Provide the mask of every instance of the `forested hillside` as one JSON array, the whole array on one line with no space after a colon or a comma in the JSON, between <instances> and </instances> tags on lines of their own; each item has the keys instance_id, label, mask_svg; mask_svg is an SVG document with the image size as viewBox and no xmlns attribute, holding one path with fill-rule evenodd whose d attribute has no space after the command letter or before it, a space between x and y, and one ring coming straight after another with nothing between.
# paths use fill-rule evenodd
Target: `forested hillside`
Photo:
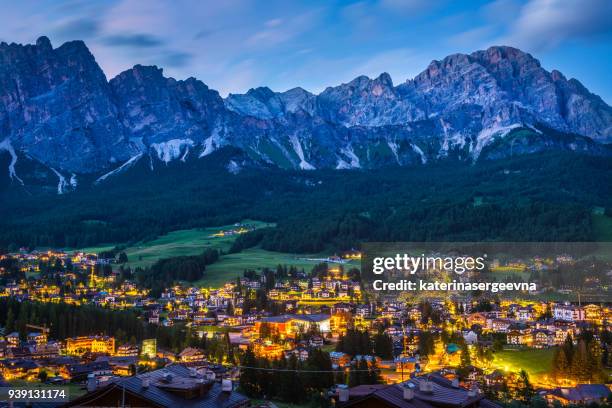
<instances>
[{"instance_id":1,"label":"forested hillside","mask_svg":"<svg viewBox=\"0 0 612 408\"><path fill-rule=\"evenodd\" d=\"M609 159L562 153L523 156L503 161L482 161L473 165L455 162L415 167L390 167L377 170L298 171L258 168L244 168L237 174L230 174L224 165L239 152L225 148L202 160L170 163L162 168L156 168L154 178L144 162L107 182L73 193L61 195L39 194L5 189L0 198L0 246L5 248L23 246L83 247L101 243L125 243L148 239L172 230L233 223L245 218L276 222L278 226L241 237L236 244L237 248L259 244L265 249L303 253L351 248L363 241L498 240L521 241L594 240L591 212L597 206L609 212L612 207L612 166Z\"/></svg>"}]
</instances>

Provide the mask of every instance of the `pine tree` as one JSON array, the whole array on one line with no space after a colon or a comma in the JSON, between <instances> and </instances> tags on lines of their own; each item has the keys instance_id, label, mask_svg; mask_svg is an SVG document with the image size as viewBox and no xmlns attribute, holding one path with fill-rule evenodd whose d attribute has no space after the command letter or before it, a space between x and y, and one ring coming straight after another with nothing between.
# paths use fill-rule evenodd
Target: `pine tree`
<instances>
[{"instance_id":1,"label":"pine tree","mask_svg":"<svg viewBox=\"0 0 612 408\"><path fill-rule=\"evenodd\" d=\"M7 314L5 326L5 335L7 335L11 333L15 330L15 318L13 310L10 306L9 308Z\"/></svg>"},{"instance_id":2,"label":"pine tree","mask_svg":"<svg viewBox=\"0 0 612 408\"><path fill-rule=\"evenodd\" d=\"M383 359L393 359L393 342L390 336L387 335L383 332L379 332L374 339L374 349L375 355Z\"/></svg>"},{"instance_id":3,"label":"pine tree","mask_svg":"<svg viewBox=\"0 0 612 408\"><path fill-rule=\"evenodd\" d=\"M471 365L471 360L470 353L468 347L466 343L463 343L461 347L460 362L460 366L463 368L467 367Z\"/></svg>"},{"instance_id":4,"label":"pine tree","mask_svg":"<svg viewBox=\"0 0 612 408\"><path fill-rule=\"evenodd\" d=\"M371 364L369 368L369 378L367 383L370 384L378 384L381 382L380 371L378 367L375 359L374 359Z\"/></svg>"},{"instance_id":5,"label":"pine tree","mask_svg":"<svg viewBox=\"0 0 612 408\"><path fill-rule=\"evenodd\" d=\"M557 348L554 353L553 358L551 373L553 377L558 380L568 377L569 373L570 364L567 360L566 354L564 350L560 348Z\"/></svg>"},{"instance_id":6,"label":"pine tree","mask_svg":"<svg viewBox=\"0 0 612 408\"><path fill-rule=\"evenodd\" d=\"M586 343L584 340L580 340L577 347L572 359L571 366L571 373L572 377L579 381L588 381L590 376L588 362L588 355Z\"/></svg>"},{"instance_id":7,"label":"pine tree","mask_svg":"<svg viewBox=\"0 0 612 408\"><path fill-rule=\"evenodd\" d=\"M241 372L239 382L240 387L243 392L250 397L254 397L258 396L259 392L259 387L257 381L257 370L250 367L257 367L257 361L253 350L250 348L246 350L241 363L242 367L248 367L250 368L241 368Z\"/></svg>"},{"instance_id":8,"label":"pine tree","mask_svg":"<svg viewBox=\"0 0 612 408\"><path fill-rule=\"evenodd\" d=\"M535 394L533 387L530 382L528 374L525 370L521 370L518 391L518 396L521 401L525 404L529 405L532 399Z\"/></svg>"}]
</instances>

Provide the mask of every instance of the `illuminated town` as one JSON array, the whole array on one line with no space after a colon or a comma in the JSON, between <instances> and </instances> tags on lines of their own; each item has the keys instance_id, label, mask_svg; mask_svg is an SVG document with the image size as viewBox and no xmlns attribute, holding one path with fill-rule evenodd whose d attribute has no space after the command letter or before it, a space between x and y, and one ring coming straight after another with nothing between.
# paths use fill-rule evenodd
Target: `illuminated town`
<instances>
[{"instance_id":1,"label":"illuminated town","mask_svg":"<svg viewBox=\"0 0 612 408\"><path fill-rule=\"evenodd\" d=\"M200 287L184 284L167 287L157 297L117 264L117 259L79 252L23 251L1 255L0 312L4 313L0 360L3 382L10 384L38 383L72 385L75 397L115 378L141 376L167 367L184 366L206 376L214 372L218 380L231 380L244 393L258 401L267 399L256 374L260 368L287 370L317 370L328 372L328 379L316 388L324 391L320 405L348 403L368 385L372 395L388 386L413 381L413 387L421 387L420 380L447 381L453 386L492 401L539 399L545 404L585 404L608 399L612 309L608 303L575 303L535 300L526 293L510 300L453 295L406 301L373 300L363 289L359 269L343 261L360 260L357 251L316 264L311 271L282 267L257 273L250 271L218 288ZM82 310L102 313L97 323L78 316ZM304 380L302 387L316 387Z\"/></svg>"}]
</instances>

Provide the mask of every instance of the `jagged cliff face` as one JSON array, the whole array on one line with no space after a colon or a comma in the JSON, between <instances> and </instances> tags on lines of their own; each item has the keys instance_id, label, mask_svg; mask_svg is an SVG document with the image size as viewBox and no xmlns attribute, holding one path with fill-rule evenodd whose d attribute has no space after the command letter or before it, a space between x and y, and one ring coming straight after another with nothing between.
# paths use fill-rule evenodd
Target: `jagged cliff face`
<instances>
[{"instance_id":1,"label":"jagged cliff face","mask_svg":"<svg viewBox=\"0 0 612 408\"><path fill-rule=\"evenodd\" d=\"M127 139L123 127L118 119L118 109L113 100L112 91L103 73L84 44L79 41L67 43L53 50L48 38L42 37L33 45L0 44L0 126L3 140L8 140L14 149L24 152L40 161L55 167L76 171L90 171L113 165L130 157L134 150Z\"/></svg>"},{"instance_id":2,"label":"jagged cliff face","mask_svg":"<svg viewBox=\"0 0 612 408\"><path fill-rule=\"evenodd\" d=\"M365 168L423 163L450 158L462 160L499 159L511 155L551 149L569 149L595 154L610 154L602 144L612 142L612 108L573 79L568 80L558 71L547 72L531 55L510 47L494 47L468 55L456 54L431 63L419 76L395 86L386 72L374 79L361 76L346 84L328 88L317 96L297 87L281 94L264 87L253 89L242 95L230 95L225 100L199 80L192 78L182 81L164 77L161 68L138 65L108 81L83 42L73 41L54 49L43 36L35 45L0 44L0 149L10 154L12 163L24 154L54 169L65 179L72 174L104 172L126 167L146 156L165 162L203 157L224 146L239 147L252 160L286 168Z\"/></svg>"}]
</instances>

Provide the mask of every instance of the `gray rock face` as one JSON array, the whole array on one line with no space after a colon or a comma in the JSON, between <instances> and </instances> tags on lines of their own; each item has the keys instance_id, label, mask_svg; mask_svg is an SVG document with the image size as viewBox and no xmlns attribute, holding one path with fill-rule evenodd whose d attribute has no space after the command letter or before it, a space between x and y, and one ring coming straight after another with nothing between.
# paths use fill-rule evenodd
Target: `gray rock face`
<instances>
[{"instance_id":1,"label":"gray rock face","mask_svg":"<svg viewBox=\"0 0 612 408\"><path fill-rule=\"evenodd\" d=\"M69 42L54 50L46 37L41 37L35 45L0 44L0 127L3 140L8 139L14 148L25 152L40 161L56 167L72 171L86 172L106 167L128 158L134 149L126 138L123 127L118 119L118 110L113 101L111 89L103 73L82 41Z\"/></svg>"},{"instance_id":2,"label":"gray rock face","mask_svg":"<svg viewBox=\"0 0 612 408\"><path fill-rule=\"evenodd\" d=\"M262 119L271 119L280 117L288 113L295 113L299 111L303 111L312 115L314 112L315 96L301 88L294 88L282 93L276 93L266 87L251 89L245 94L230 94L225 101L226 107L230 110L239 114L253 116Z\"/></svg>"},{"instance_id":3,"label":"gray rock face","mask_svg":"<svg viewBox=\"0 0 612 408\"><path fill-rule=\"evenodd\" d=\"M154 66L137 66L120 74L111 80L110 84L118 109L122 124L128 131L131 137L140 145L148 146L154 143L161 143L176 138L187 138L200 142L210 135L212 129L225 112L223 101L217 92L209 89L204 83L193 78L181 81L163 77L162 70Z\"/></svg>"},{"instance_id":4,"label":"gray rock face","mask_svg":"<svg viewBox=\"0 0 612 408\"><path fill-rule=\"evenodd\" d=\"M25 154L63 173L94 173L114 170L149 153L164 162L202 157L224 146L239 147L251 158L285 168L363 168L424 163L447 158L466 160L505 158L509 155L552 149L574 150L595 154L610 154L601 144L612 142L612 108L574 79L567 80L559 71L548 72L530 55L511 47L494 47L469 54L456 54L432 63L415 78L395 86L387 73L373 79L361 76L346 84L329 88L316 96L298 87L279 94L265 87L253 89L242 95L230 95L225 100L199 80L192 78L182 81L164 77L161 68L137 65L108 81L83 42L74 41L53 49L47 38L42 36L35 45L0 44L0 150Z\"/></svg>"}]
</instances>

